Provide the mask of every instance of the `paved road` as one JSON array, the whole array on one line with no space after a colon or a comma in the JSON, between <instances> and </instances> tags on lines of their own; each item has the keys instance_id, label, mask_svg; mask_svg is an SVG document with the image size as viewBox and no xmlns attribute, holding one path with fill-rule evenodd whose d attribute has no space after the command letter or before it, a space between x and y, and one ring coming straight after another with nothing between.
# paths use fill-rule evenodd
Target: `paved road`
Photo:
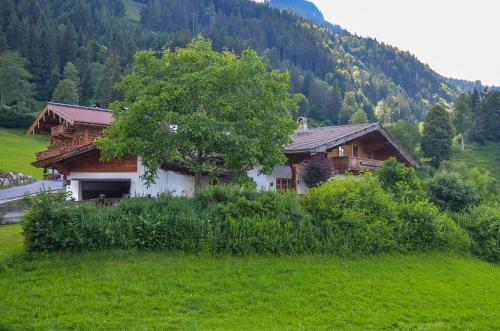
<instances>
[{"instance_id":1,"label":"paved road","mask_svg":"<svg viewBox=\"0 0 500 331\"><path fill-rule=\"evenodd\" d=\"M21 222L22 218L24 214L24 211L20 211L22 212L7 212L6 214L2 215L2 219L0 219L0 224L13 224Z\"/></svg>"},{"instance_id":2,"label":"paved road","mask_svg":"<svg viewBox=\"0 0 500 331\"><path fill-rule=\"evenodd\" d=\"M62 190L64 186L63 185L63 181L43 180L38 180L30 184L21 186L20 186L3 189L0 189L0 204L7 201L22 197L26 194L30 195L35 194L43 188L52 190L53 191Z\"/></svg>"}]
</instances>

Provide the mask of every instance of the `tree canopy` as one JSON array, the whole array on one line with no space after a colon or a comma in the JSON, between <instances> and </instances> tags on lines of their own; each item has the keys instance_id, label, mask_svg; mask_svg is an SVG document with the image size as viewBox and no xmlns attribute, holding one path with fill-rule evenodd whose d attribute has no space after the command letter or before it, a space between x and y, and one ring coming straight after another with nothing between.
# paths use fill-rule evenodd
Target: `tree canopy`
<instances>
[{"instance_id":1,"label":"tree canopy","mask_svg":"<svg viewBox=\"0 0 500 331\"><path fill-rule=\"evenodd\" d=\"M31 75L26 68L28 61L17 52L11 51L6 51L0 55L0 106L9 105L15 103L21 103L31 96L32 90L32 86L30 83Z\"/></svg>"},{"instance_id":2,"label":"tree canopy","mask_svg":"<svg viewBox=\"0 0 500 331\"><path fill-rule=\"evenodd\" d=\"M433 165L437 167L441 161L449 158L451 154L453 131L449 113L443 106L438 104L433 106L426 116L424 124L424 130L421 145L423 155L430 158Z\"/></svg>"},{"instance_id":3,"label":"tree canopy","mask_svg":"<svg viewBox=\"0 0 500 331\"><path fill-rule=\"evenodd\" d=\"M105 106L121 97L111 87L130 69L135 51L143 49L161 50L165 47L185 47L198 33L212 40L214 48L219 51L229 49L239 54L248 47L256 50L272 68L291 71L291 93L303 93L309 99L301 104L300 114L313 119L319 124L338 124L343 97L349 92L355 93L355 108L345 108L341 122L347 124L353 113L362 107L371 122L377 119L372 114L380 101L384 100L387 107L378 107L384 112L378 119L385 122L403 119L422 120L429 104L444 100L449 103L459 94L458 89L446 79L433 71L410 54L369 38L362 38L343 30L327 31L323 26L316 26L291 13L246 0L91 0L4 0L0 9L0 53L6 50L17 51L28 60L26 68L32 76L31 81L37 88L32 98L41 103L30 108L30 112L38 111L43 103L51 99L69 61L79 70L78 77L73 76L79 91L79 103L83 105L98 103Z\"/></svg>"},{"instance_id":4,"label":"tree canopy","mask_svg":"<svg viewBox=\"0 0 500 331\"><path fill-rule=\"evenodd\" d=\"M195 175L197 188L202 174L214 175L222 168L229 170L236 179L246 178L246 171L254 167L262 167L263 172L271 172L274 166L285 161L283 150L296 126L291 114L298 110L298 97L288 93L289 73L268 70L254 50L243 51L240 57L230 52L219 53L213 50L210 42L198 38L186 47L175 50L166 50L162 53L151 51L139 51L135 57L135 64L130 73L124 77L117 87L124 97L122 101L113 104L115 122L104 131L104 136L98 143L104 159L120 158L128 154L140 156L145 167L144 181L153 183L161 164L174 163L185 167Z\"/></svg>"}]
</instances>

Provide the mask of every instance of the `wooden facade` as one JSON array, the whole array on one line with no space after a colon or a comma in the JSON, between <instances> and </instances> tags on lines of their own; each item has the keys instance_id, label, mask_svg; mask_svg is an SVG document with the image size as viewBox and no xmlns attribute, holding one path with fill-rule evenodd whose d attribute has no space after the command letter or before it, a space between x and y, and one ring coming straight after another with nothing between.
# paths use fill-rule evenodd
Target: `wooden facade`
<instances>
[{"instance_id":1,"label":"wooden facade","mask_svg":"<svg viewBox=\"0 0 500 331\"><path fill-rule=\"evenodd\" d=\"M395 157L409 166L417 167L416 161L377 123L360 124L317 128L309 130L307 126L307 120L302 118L299 122L301 126L292 138L292 143L285 148L289 168L286 173L277 172L268 187L281 191L294 190L300 193L304 192L302 180L304 169L311 159L320 155L329 160L335 174L358 174L363 171L376 169L382 166L384 161L391 157ZM138 159L135 155L123 159L104 162L100 160L100 153L95 144L96 139L100 137L104 128L112 123L112 113L106 110L77 106L49 103L29 129L29 133L50 134L51 144L47 150L36 153L36 161L32 164L37 167L53 168L65 175L72 173L84 173L92 175L99 173L116 173L117 177L125 173L138 173ZM164 164L161 169L188 176L192 175L187 169L171 164ZM221 176L229 177L230 174L221 172Z\"/></svg>"},{"instance_id":2,"label":"wooden facade","mask_svg":"<svg viewBox=\"0 0 500 331\"><path fill-rule=\"evenodd\" d=\"M28 131L33 134L37 133L50 135L50 144L47 150L36 152L36 160L33 164L38 167L48 167L55 168L67 176L70 171L77 172L137 172L137 157L128 157L122 160L116 160L104 162L99 160L101 155L93 143L102 135L102 130L110 124L112 119L111 112L107 110L87 107L49 103L35 121Z\"/></svg>"}]
</instances>

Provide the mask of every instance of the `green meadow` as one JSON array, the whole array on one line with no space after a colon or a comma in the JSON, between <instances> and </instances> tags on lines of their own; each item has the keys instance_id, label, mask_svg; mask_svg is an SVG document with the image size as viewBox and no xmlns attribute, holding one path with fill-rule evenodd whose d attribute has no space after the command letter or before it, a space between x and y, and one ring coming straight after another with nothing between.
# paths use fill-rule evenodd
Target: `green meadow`
<instances>
[{"instance_id":1,"label":"green meadow","mask_svg":"<svg viewBox=\"0 0 500 331\"><path fill-rule=\"evenodd\" d=\"M408 254L391 254L368 257L341 258L330 256L252 256L240 257L228 256L212 257L173 252L118 251L80 254L25 255L22 251L22 237L20 225L0 226L0 330L56 330L67 329L90 330L169 330L215 329L234 330L277 329L301 330L306 329L369 330L397 329L411 330L500 330L500 266L487 263L471 257L437 252Z\"/></svg>"},{"instance_id":2,"label":"green meadow","mask_svg":"<svg viewBox=\"0 0 500 331\"><path fill-rule=\"evenodd\" d=\"M498 191L500 192L500 143L489 142L482 145L466 145L465 152L457 153L452 160L464 162L467 166L472 167L479 167L488 170L492 176L496 178Z\"/></svg>"},{"instance_id":3,"label":"green meadow","mask_svg":"<svg viewBox=\"0 0 500 331\"><path fill-rule=\"evenodd\" d=\"M0 128L0 170L9 171L16 171L31 175L37 178L42 178L44 170L36 168L31 165L31 162L35 161L35 152L41 151L47 149L49 142L49 137L37 135L27 135L24 130L6 129Z\"/></svg>"}]
</instances>

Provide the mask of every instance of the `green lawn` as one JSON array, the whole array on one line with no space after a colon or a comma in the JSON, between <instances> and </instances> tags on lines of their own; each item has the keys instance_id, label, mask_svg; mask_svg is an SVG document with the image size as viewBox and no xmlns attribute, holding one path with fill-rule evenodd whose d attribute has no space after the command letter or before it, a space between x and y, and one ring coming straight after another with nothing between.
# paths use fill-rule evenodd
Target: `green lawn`
<instances>
[{"instance_id":1,"label":"green lawn","mask_svg":"<svg viewBox=\"0 0 500 331\"><path fill-rule=\"evenodd\" d=\"M23 248L22 229L20 224L15 224L13 225L0 225L0 263L8 257L13 254L21 252Z\"/></svg>"},{"instance_id":2,"label":"green lawn","mask_svg":"<svg viewBox=\"0 0 500 331\"><path fill-rule=\"evenodd\" d=\"M35 152L47 149L49 142L48 136L28 135L23 130L4 129L0 129L0 170L16 171L35 176L37 178L42 178L43 173L42 169L34 168L30 163L35 160Z\"/></svg>"},{"instance_id":3,"label":"green lawn","mask_svg":"<svg viewBox=\"0 0 500 331\"><path fill-rule=\"evenodd\" d=\"M480 167L489 170L492 175L496 177L497 181L497 185L500 192L500 143L489 142L483 145L471 145L467 146L464 152L455 155L454 160L461 161L465 163L471 167Z\"/></svg>"},{"instance_id":4,"label":"green lawn","mask_svg":"<svg viewBox=\"0 0 500 331\"><path fill-rule=\"evenodd\" d=\"M115 252L84 254L59 254L46 256L5 258L6 253L17 251L22 240L19 225L0 226L0 258L5 260L0 276L0 329L15 330L42 330L76 329L80 330L239 329L326 329L362 330L375 329L450 330L500 330L500 266L480 261L471 257L440 253L418 254L396 254L344 259L330 256L272 257L211 257L177 253Z\"/></svg>"}]
</instances>

